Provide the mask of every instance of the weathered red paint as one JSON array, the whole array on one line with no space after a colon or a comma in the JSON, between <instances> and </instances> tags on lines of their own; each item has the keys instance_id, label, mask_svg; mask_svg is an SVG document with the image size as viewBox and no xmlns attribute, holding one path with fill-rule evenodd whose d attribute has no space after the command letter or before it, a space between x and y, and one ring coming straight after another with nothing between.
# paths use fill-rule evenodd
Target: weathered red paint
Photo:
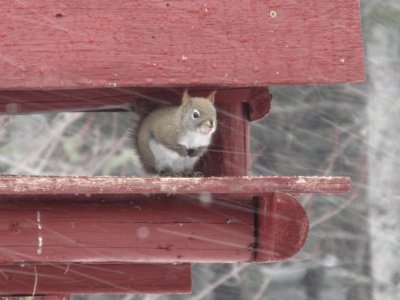
<instances>
[{"instance_id":1,"label":"weathered red paint","mask_svg":"<svg viewBox=\"0 0 400 300\"><path fill-rule=\"evenodd\" d=\"M271 261L288 258L299 250L307 237L308 220L303 208L290 194L309 193L338 193L350 191L349 178L281 177L249 178L250 156L248 121L260 119L269 112L271 97L265 86L275 84L361 82L364 78L364 69L359 14L359 0L328 0L295 2L286 0L203 1L155 0L146 1L100 0L78 1L34 0L27 2L4 2L0 22L0 70L0 112L11 114L56 111L118 109L133 101L177 103L182 93L182 87L196 87L193 93L206 94L217 86L218 129L212 146L201 167L205 175L218 177L194 178L46 177L0 177L0 262L5 264L46 262L50 265L37 265L38 274L58 274L54 267L63 261L80 270L91 267L93 263L106 263L111 270L116 263L130 269L133 275L142 275L144 268L162 269L162 265L141 265L134 267L128 263L216 262ZM77 288L67 288L59 276L46 287L38 286L43 293L61 293L78 292L78 287L94 293L117 291L78 281L70 271L68 279L78 283ZM16 275L10 279L7 293L30 293L33 275L16 272L21 266L8 266ZM167 289L188 290L187 264L182 274L169 266L168 270L177 277L184 275L183 284L172 282ZM148 292L164 292L163 280L153 280ZM145 291L147 287L131 282L128 287L133 291ZM94 268L91 277L106 280L108 276ZM111 276L110 281L114 286L129 283Z\"/></svg>"},{"instance_id":2,"label":"weathered red paint","mask_svg":"<svg viewBox=\"0 0 400 300\"><path fill-rule=\"evenodd\" d=\"M187 195L177 196L155 195L107 195L103 194L83 195L31 195L19 196L14 194L9 196L3 196L0 202L0 263L4 264L22 261L30 262L97 263L131 262L140 263L210 262L251 262L254 242L254 214L252 197L235 195Z\"/></svg>"},{"instance_id":3,"label":"weathered red paint","mask_svg":"<svg viewBox=\"0 0 400 300\"><path fill-rule=\"evenodd\" d=\"M35 300L68 300L70 299L70 295L65 295L60 294L56 295L37 295L35 296ZM15 294L17 295L3 296L0 298L3 300L27 300L27 297L29 300L30 295L21 296L21 294Z\"/></svg>"},{"instance_id":4,"label":"weathered red paint","mask_svg":"<svg viewBox=\"0 0 400 300\"><path fill-rule=\"evenodd\" d=\"M191 292L191 266L187 264L90 264L83 265L79 264L36 264L22 263L18 265L0 265L0 295L12 295L81 294L103 293L104 294L125 294L129 293L136 294L150 293L155 294L179 294Z\"/></svg>"},{"instance_id":5,"label":"weathered red paint","mask_svg":"<svg viewBox=\"0 0 400 300\"><path fill-rule=\"evenodd\" d=\"M305 242L307 237L309 226L308 218L304 209L293 196L281 193L265 195L256 198L258 222L256 239L257 247L255 254L254 260L259 262L283 260L291 257L301 249Z\"/></svg>"},{"instance_id":6,"label":"weathered red paint","mask_svg":"<svg viewBox=\"0 0 400 300\"><path fill-rule=\"evenodd\" d=\"M328 194L349 192L351 182L349 177L307 177L303 176L283 177L218 177L182 178L152 177L148 178L105 176L88 177L74 176L70 177L48 176L0 176L0 195L87 195L88 199L92 195L132 195L165 194L172 195L209 193L214 194L241 194L254 196L260 194L275 192L299 194L306 193Z\"/></svg>"},{"instance_id":7,"label":"weathered red paint","mask_svg":"<svg viewBox=\"0 0 400 300\"><path fill-rule=\"evenodd\" d=\"M182 95L183 89L145 88L125 88L123 89L97 89L51 90L0 90L0 112L8 114L21 114L36 113L52 111L79 111L102 110L127 110L129 104L133 102L137 102L141 105L149 106L150 110L154 105L162 103L173 104L178 104ZM252 120L258 119L263 117L269 112L271 99L268 88L253 88L231 89L218 88L217 99L216 105L219 107L219 103L227 105L234 105L235 102L241 103L246 102L249 106L248 111L244 111L244 118ZM211 92L211 88L205 89L191 88L190 93L195 96L206 96Z\"/></svg>"},{"instance_id":8,"label":"weathered red paint","mask_svg":"<svg viewBox=\"0 0 400 300\"><path fill-rule=\"evenodd\" d=\"M248 116L247 118L251 121L256 121L261 119L265 117L269 112L271 108L272 95L270 93L268 88L256 88L252 89L247 101L248 103Z\"/></svg>"},{"instance_id":9,"label":"weathered red paint","mask_svg":"<svg viewBox=\"0 0 400 300\"><path fill-rule=\"evenodd\" d=\"M94 263L133 262L137 263L214 262L231 262L272 261L285 258L295 254L300 248L307 235L308 221L303 208L288 194L259 194L255 196L234 194L216 195L204 193L196 195L167 196L163 195L111 195L107 194L77 195L50 194L38 195L16 195L2 196L0 200L0 231L2 238L0 242L0 263L6 264L21 261L33 262Z\"/></svg>"},{"instance_id":10,"label":"weathered red paint","mask_svg":"<svg viewBox=\"0 0 400 300\"><path fill-rule=\"evenodd\" d=\"M3 1L0 26L0 52L3 58L0 62L0 89L32 89L87 88L141 86L187 86L191 85L222 86L262 86L274 84L337 83L351 81L360 83L364 78L359 6L359 0L328 0L295 2L287 0L256 1L252 0L235 1L221 0L200 1L160 0L135 1L113 0L96 0L84 1L35 0L27 2Z\"/></svg>"},{"instance_id":11,"label":"weathered red paint","mask_svg":"<svg viewBox=\"0 0 400 300\"><path fill-rule=\"evenodd\" d=\"M203 158L203 173L208 176L245 176L249 174L249 168L248 153L250 152L248 140L249 138L249 127L244 100L249 98L249 90L229 91L217 97L218 101L216 104L218 113L217 120L217 131L214 136L212 145L209 147L207 155ZM237 101L232 101L233 98Z\"/></svg>"}]
</instances>

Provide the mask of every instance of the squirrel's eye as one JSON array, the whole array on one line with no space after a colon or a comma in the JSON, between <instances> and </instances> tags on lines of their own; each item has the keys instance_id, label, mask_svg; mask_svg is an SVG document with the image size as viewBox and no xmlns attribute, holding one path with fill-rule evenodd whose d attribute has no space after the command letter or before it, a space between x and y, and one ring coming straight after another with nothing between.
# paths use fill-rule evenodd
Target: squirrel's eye
<instances>
[{"instance_id":1,"label":"squirrel's eye","mask_svg":"<svg viewBox=\"0 0 400 300\"><path fill-rule=\"evenodd\" d=\"M195 119L199 118L200 116L200 112L199 111L195 109L192 114L192 118Z\"/></svg>"}]
</instances>

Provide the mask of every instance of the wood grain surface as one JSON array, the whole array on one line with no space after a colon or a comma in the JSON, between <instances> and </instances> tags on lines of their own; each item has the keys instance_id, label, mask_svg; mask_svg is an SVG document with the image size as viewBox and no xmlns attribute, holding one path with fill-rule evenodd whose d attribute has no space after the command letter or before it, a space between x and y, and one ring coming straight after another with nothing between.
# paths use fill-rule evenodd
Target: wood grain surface
<instances>
[{"instance_id":1,"label":"wood grain surface","mask_svg":"<svg viewBox=\"0 0 400 300\"><path fill-rule=\"evenodd\" d=\"M130 195L30 195L0 196L0 263L30 262L95 263L133 263L226 262L251 261L254 243L254 208L252 196L224 195L215 196L207 194L194 196Z\"/></svg>"},{"instance_id":2,"label":"wood grain surface","mask_svg":"<svg viewBox=\"0 0 400 300\"><path fill-rule=\"evenodd\" d=\"M141 294L146 293L157 294L161 293L166 294L179 294L191 292L191 266L187 264L88 264L36 264L23 263L16 265L0 265L0 293L2 296L9 295L35 295L92 294Z\"/></svg>"},{"instance_id":3,"label":"wood grain surface","mask_svg":"<svg viewBox=\"0 0 400 300\"><path fill-rule=\"evenodd\" d=\"M59 176L0 176L0 195L56 195L60 194L73 195L87 195L88 199L92 195L123 194L134 194L138 195L149 194L202 194L206 193L215 194L242 194L255 195L274 192L292 193L296 194L303 193L313 193L324 194L349 192L351 187L350 177L310 177L304 176L282 177L249 177L245 176L231 177L176 178L158 177L143 178L133 177L101 176L90 177L78 176L65 177ZM56 196L53 201L58 201Z\"/></svg>"},{"instance_id":4,"label":"wood grain surface","mask_svg":"<svg viewBox=\"0 0 400 300\"><path fill-rule=\"evenodd\" d=\"M361 82L364 78L362 42L361 38L359 0L328 0L295 2L287 0L256 1L252 0L234 1L223 0L201 1L159 0L137 1L113 0L64 1L56 0L33 0L29 1L3 1L0 17L0 52L2 56L0 63L0 89L56 89L143 86L226 86L235 87L285 84Z\"/></svg>"}]
</instances>

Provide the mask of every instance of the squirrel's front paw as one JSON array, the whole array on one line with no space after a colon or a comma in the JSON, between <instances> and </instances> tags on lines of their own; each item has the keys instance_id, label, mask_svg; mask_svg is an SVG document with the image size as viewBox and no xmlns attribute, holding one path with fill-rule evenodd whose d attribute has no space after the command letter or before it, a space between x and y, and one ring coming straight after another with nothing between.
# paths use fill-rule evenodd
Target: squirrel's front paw
<instances>
[{"instance_id":1,"label":"squirrel's front paw","mask_svg":"<svg viewBox=\"0 0 400 300\"><path fill-rule=\"evenodd\" d=\"M192 173L191 176L192 177L204 177L204 174L201 172L196 171Z\"/></svg>"},{"instance_id":2,"label":"squirrel's front paw","mask_svg":"<svg viewBox=\"0 0 400 300\"><path fill-rule=\"evenodd\" d=\"M175 172L169 169L167 169L159 172L159 176L164 177L192 177L194 176L192 172ZM197 177L199 177L198 175Z\"/></svg>"},{"instance_id":3,"label":"squirrel's front paw","mask_svg":"<svg viewBox=\"0 0 400 300\"><path fill-rule=\"evenodd\" d=\"M195 148L191 148L187 149L187 155L190 157L197 157L202 156L207 149L207 146L200 146L202 147Z\"/></svg>"},{"instance_id":4,"label":"squirrel's front paw","mask_svg":"<svg viewBox=\"0 0 400 300\"><path fill-rule=\"evenodd\" d=\"M178 174L175 172L174 172L170 169L164 169L159 172L159 176L164 177L180 177L180 174Z\"/></svg>"},{"instance_id":5,"label":"squirrel's front paw","mask_svg":"<svg viewBox=\"0 0 400 300\"><path fill-rule=\"evenodd\" d=\"M191 171L187 171L182 174L183 177L204 177L204 174L201 172L190 170Z\"/></svg>"}]
</instances>

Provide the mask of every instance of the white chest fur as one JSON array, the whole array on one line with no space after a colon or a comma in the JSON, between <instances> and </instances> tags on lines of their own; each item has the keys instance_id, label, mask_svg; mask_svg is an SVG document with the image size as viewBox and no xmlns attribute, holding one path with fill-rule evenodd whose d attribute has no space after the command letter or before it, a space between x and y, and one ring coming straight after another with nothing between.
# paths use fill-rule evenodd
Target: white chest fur
<instances>
[{"instance_id":1,"label":"white chest fur","mask_svg":"<svg viewBox=\"0 0 400 300\"><path fill-rule=\"evenodd\" d=\"M174 172L191 172L196 162L198 161L199 157L182 157L176 152L157 142L153 138L149 142L150 148L154 156L155 160L155 167L158 172L163 171L169 169Z\"/></svg>"},{"instance_id":2,"label":"white chest fur","mask_svg":"<svg viewBox=\"0 0 400 300\"><path fill-rule=\"evenodd\" d=\"M212 134L205 135L197 132L190 131L184 135L179 139L179 144L184 146L188 149L199 148L197 147L208 146L210 143Z\"/></svg>"}]
</instances>

